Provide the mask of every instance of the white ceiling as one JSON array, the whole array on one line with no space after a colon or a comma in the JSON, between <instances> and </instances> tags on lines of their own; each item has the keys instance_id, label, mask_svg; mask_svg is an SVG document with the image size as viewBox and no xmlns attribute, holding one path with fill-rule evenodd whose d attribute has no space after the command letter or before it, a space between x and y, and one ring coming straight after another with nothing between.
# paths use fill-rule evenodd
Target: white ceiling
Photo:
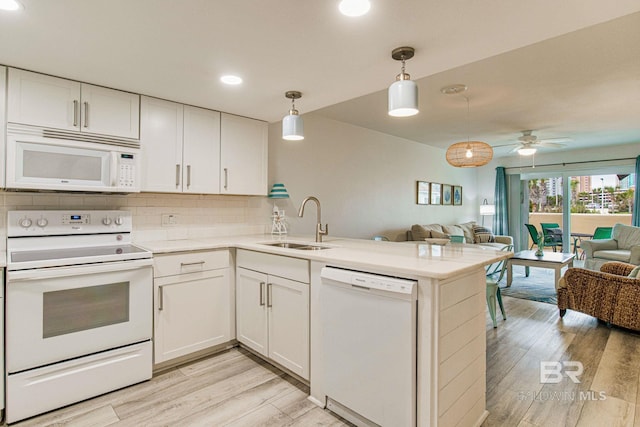
<instances>
[{"instance_id":1,"label":"white ceiling","mask_svg":"<svg viewBox=\"0 0 640 427\"><path fill-rule=\"evenodd\" d=\"M440 95L440 86L461 82L469 85L470 109L469 136L497 145L513 142L522 129L534 129L540 138L571 136L570 147L640 142L640 1L622 0L604 3L600 0L539 0L532 2L501 0L373 0L370 14L354 19L338 14L338 0L219 1L205 0L103 0L21 0L25 7L17 13L0 12L0 63L274 122L280 120L290 106L283 92L300 89L304 97L296 104L301 113L312 112L442 148L454 141L467 139L466 102L463 97ZM392 119L386 115L386 89L399 71L399 64L389 56L393 48L407 45L416 48L416 56L407 63L407 70L420 85L420 114L412 118ZM242 86L230 87L219 83L219 76L230 72L244 78ZM496 155L510 151L503 147Z\"/></svg>"}]
</instances>

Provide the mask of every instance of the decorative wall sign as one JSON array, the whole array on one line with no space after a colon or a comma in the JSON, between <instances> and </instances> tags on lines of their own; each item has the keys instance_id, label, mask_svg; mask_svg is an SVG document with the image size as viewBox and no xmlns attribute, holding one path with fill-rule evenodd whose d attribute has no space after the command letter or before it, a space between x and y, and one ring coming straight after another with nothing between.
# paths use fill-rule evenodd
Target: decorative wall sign
<instances>
[{"instance_id":1,"label":"decorative wall sign","mask_svg":"<svg viewBox=\"0 0 640 427\"><path fill-rule=\"evenodd\" d=\"M428 205L430 200L429 201L430 197L429 189L430 187L429 182L421 181L417 181L417 204L426 205Z\"/></svg>"},{"instance_id":2,"label":"decorative wall sign","mask_svg":"<svg viewBox=\"0 0 640 427\"><path fill-rule=\"evenodd\" d=\"M453 186L453 205L462 205L462 186Z\"/></svg>"},{"instance_id":3,"label":"decorative wall sign","mask_svg":"<svg viewBox=\"0 0 640 427\"><path fill-rule=\"evenodd\" d=\"M452 205L452 186L447 184L443 184L442 187L442 204L445 205Z\"/></svg>"},{"instance_id":4,"label":"decorative wall sign","mask_svg":"<svg viewBox=\"0 0 640 427\"><path fill-rule=\"evenodd\" d=\"M437 205L441 204L442 197L441 199L442 184L436 183L431 183L430 188L430 203L433 205Z\"/></svg>"}]
</instances>

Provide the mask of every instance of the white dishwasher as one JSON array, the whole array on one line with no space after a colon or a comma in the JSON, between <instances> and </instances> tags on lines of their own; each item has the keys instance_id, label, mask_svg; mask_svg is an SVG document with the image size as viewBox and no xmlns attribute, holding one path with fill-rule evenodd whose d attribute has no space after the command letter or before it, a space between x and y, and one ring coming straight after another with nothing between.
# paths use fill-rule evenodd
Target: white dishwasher
<instances>
[{"instance_id":1,"label":"white dishwasher","mask_svg":"<svg viewBox=\"0 0 640 427\"><path fill-rule=\"evenodd\" d=\"M408 280L324 266L321 272L321 281L319 308L322 327L322 353L325 391L327 408L357 425L367 426L372 425L402 427L416 425L416 377L417 281Z\"/></svg>"}]
</instances>

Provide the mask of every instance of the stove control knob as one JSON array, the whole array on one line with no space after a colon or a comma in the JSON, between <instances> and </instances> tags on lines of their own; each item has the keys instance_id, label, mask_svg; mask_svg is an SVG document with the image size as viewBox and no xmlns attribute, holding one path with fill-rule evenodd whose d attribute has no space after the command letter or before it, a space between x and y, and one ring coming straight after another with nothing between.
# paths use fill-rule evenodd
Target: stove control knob
<instances>
[{"instance_id":1,"label":"stove control knob","mask_svg":"<svg viewBox=\"0 0 640 427\"><path fill-rule=\"evenodd\" d=\"M115 224L118 225L118 226L123 224L124 222L123 218L121 216L117 216L115 219Z\"/></svg>"},{"instance_id":2,"label":"stove control knob","mask_svg":"<svg viewBox=\"0 0 640 427\"><path fill-rule=\"evenodd\" d=\"M19 221L19 225L24 228L29 228L32 224L32 220L28 218L25 217Z\"/></svg>"},{"instance_id":3,"label":"stove control knob","mask_svg":"<svg viewBox=\"0 0 640 427\"><path fill-rule=\"evenodd\" d=\"M40 227L44 228L45 227L48 225L48 220L45 218L41 218L37 220L36 224Z\"/></svg>"},{"instance_id":4,"label":"stove control knob","mask_svg":"<svg viewBox=\"0 0 640 427\"><path fill-rule=\"evenodd\" d=\"M102 220L102 223L106 226L107 226L111 225L112 221L112 219L108 217L104 217Z\"/></svg>"}]
</instances>

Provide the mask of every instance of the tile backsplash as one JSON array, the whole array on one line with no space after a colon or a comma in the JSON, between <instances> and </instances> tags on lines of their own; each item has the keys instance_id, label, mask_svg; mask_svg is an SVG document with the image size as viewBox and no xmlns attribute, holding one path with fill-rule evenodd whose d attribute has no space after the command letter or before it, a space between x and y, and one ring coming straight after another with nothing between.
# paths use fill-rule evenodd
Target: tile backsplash
<instances>
[{"instance_id":1,"label":"tile backsplash","mask_svg":"<svg viewBox=\"0 0 640 427\"><path fill-rule=\"evenodd\" d=\"M206 195L150 193L143 193L120 195L59 193L15 192L0 192L1 223L0 236L4 242L6 238L6 212L12 210L49 210L82 209L86 210L99 209L120 209L130 211L133 217L134 239L138 241L211 237L231 235L263 233L270 230L270 222L271 206L266 197L250 196ZM163 215L173 215L172 219L175 224L163 225L162 221Z\"/></svg>"}]
</instances>

